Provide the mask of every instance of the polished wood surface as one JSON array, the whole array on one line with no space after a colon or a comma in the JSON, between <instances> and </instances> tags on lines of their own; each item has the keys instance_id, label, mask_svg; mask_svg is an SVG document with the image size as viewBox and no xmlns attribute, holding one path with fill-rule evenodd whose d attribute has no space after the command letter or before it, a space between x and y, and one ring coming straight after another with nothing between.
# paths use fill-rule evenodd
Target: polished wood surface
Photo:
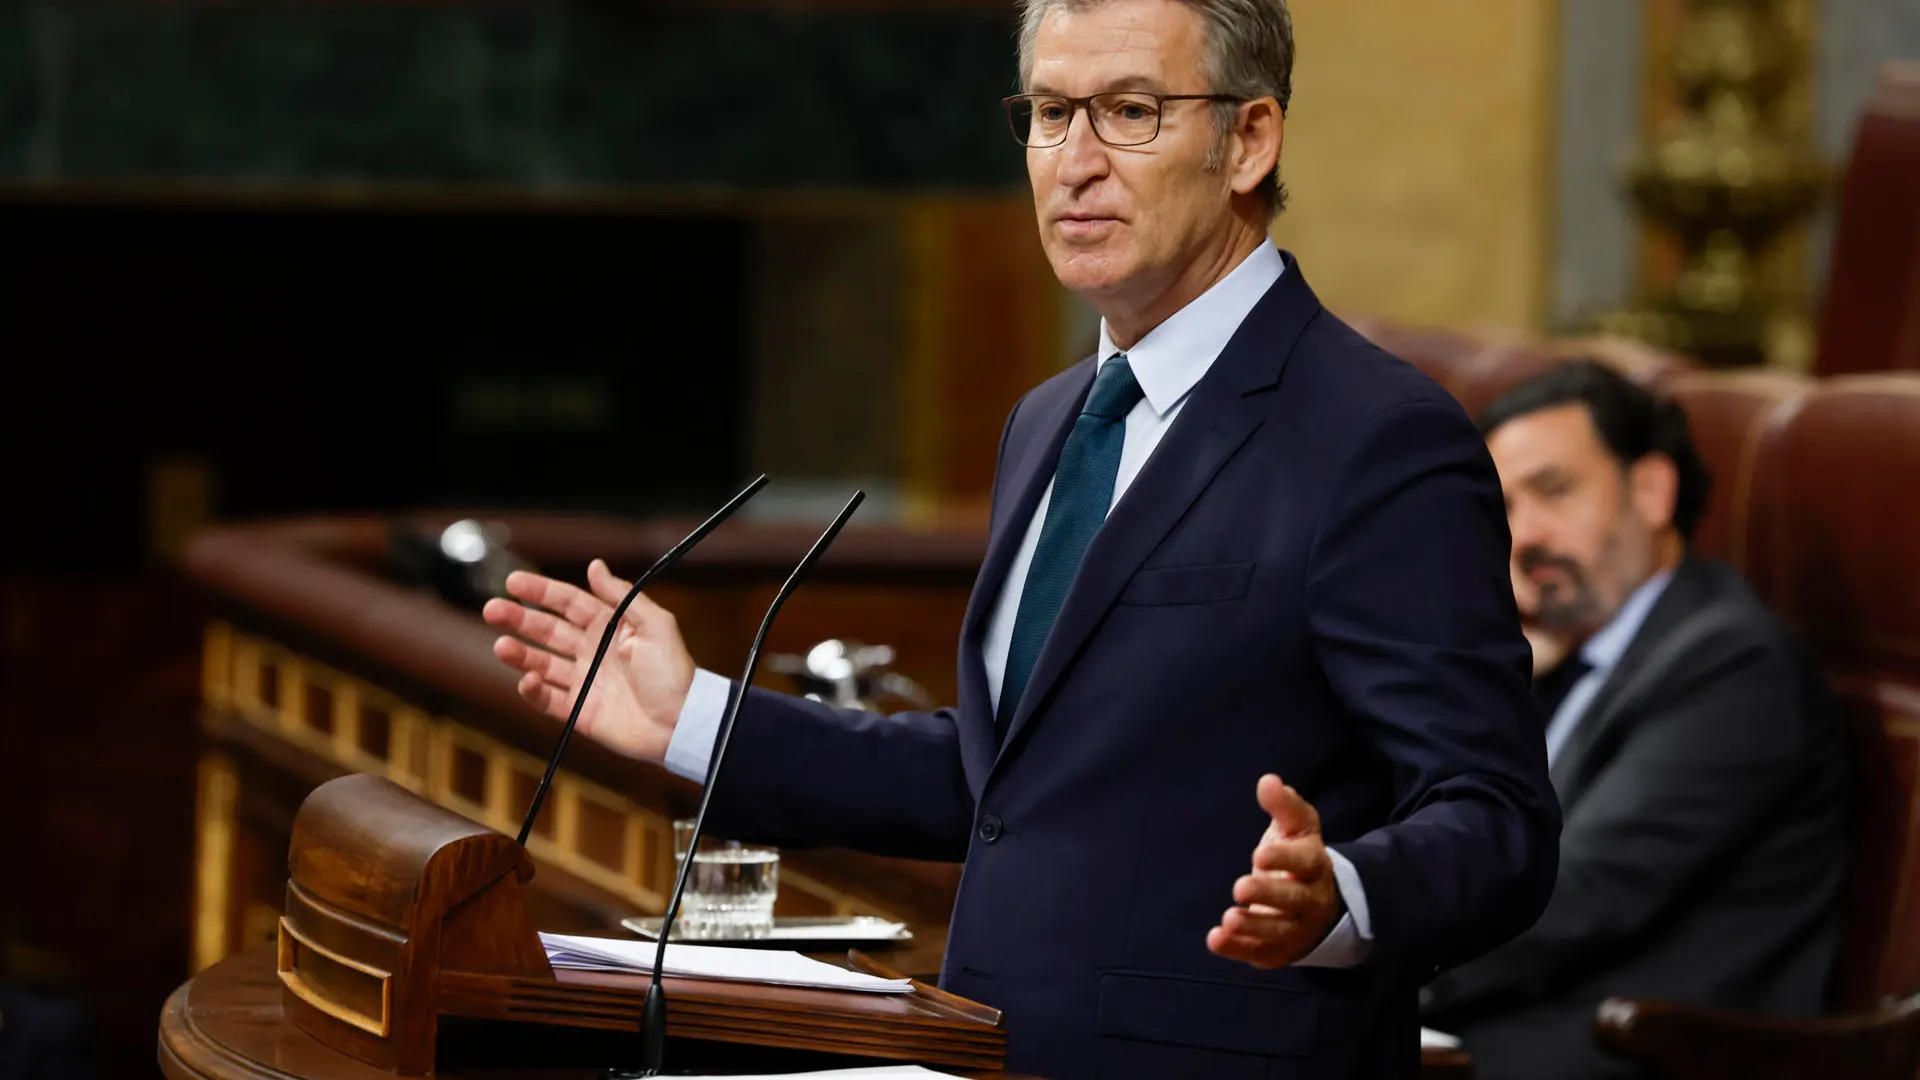
<instances>
[{"instance_id":1,"label":"polished wood surface","mask_svg":"<svg viewBox=\"0 0 1920 1080\"><path fill-rule=\"evenodd\" d=\"M271 950L256 947L226 959L178 988L168 1000L160 1017L158 1051L160 1067L167 1080L391 1080L392 1074L321 1044L294 1026L284 1013ZM619 1038L603 1033L509 1025L495 1028L492 1039L470 1038L465 1056L443 1061L435 1075L444 1080L599 1080L599 1068L620 1061L625 1048ZM781 1051L775 1059L753 1047L727 1047L670 1039L669 1052L675 1069L700 1067L721 1070L829 1068L861 1064L857 1060L836 1055L804 1055ZM1470 1057L1458 1051L1427 1049L1422 1053L1422 1080L1472 1080ZM989 1070L954 1074L996 1080L1036 1080L1017 1074Z\"/></svg>"},{"instance_id":2,"label":"polished wood surface","mask_svg":"<svg viewBox=\"0 0 1920 1080\"><path fill-rule=\"evenodd\" d=\"M180 987L167 1002L160 1019L158 1055L163 1074L171 1080L388 1080L393 1074L314 1040L290 1021L284 1009L271 951L253 948L222 961ZM600 1067L626 1063L621 1057L638 1049L630 1035L507 1024L479 1026L466 1033L461 1048L442 1060L436 1075L445 1080L597 1080ZM669 1039L669 1062L675 1070L698 1068L731 1071L758 1069L777 1071L873 1064L834 1054L812 1054L721 1046L694 1040ZM1016 1080L1024 1078L994 1070L956 1074Z\"/></svg>"},{"instance_id":3,"label":"polished wood surface","mask_svg":"<svg viewBox=\"0 0 1920 1080\"><path fill-rule=\"evenodd\" d=\"M1786 1020L1670 1003L1610 999L1599 1008L1594 1031L1600 1043L1619 1054L1655 1068L1668 1080L1798 1080L1807 1076L1843 1077L1849 1080L1911 1080L1920 1073L1920 993L1887 1004L1877 1011L1850 1016L1807 1020Z\"/></svg>"},{"instance_id":4,"label":"polished wood surface","mask_svg":"<svg viewBox=\"0 0 1920 1080\"><path fill-rule=\"evenodd\" d=\"M382 776L362 773L329 780L306 797L293 824L285 911L279 922L276 961L284 1014L294 1026L332 1049L399 1075L426 1075L445 1054L471 1050L472 1032L450 1017L629 1034L639 1029L652 980L644 975L551 968L523 897L536 870L530 853L509 837L454 813ZM927 987L910 994L874 994L668 977L666 1035L709 1043L840 1054L868 1060L998 1070L1006 1054L1000 1011ZM860 956L859 964L877 972L882 962Z\"/></svg>"},{"instance_id":5,"label":"polished wood surface","mask_svg":"<svg viewBox=\"0 0 1920 1080\"><path fill-rule=\"evenodd\" d=\"M534 875L533 858L511 838L442 808L381 776L357 773L322 784L307 797L295 818L289 852L285 910L278 924L277 965L286 1013L297 1026L323 1043L396 1072L418 1075L431 1071L438 1037L438 1016L448 1010L449 972L471 973L480 981L524 978L551 983L553 975L524 902L522 888Z\"/></svg>"}]
</instances>

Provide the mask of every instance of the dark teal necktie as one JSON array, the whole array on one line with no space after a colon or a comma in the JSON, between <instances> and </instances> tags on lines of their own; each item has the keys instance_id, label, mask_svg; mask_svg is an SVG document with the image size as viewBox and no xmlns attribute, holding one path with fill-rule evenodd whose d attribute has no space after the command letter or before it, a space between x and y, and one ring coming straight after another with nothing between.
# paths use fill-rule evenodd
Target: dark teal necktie
<instances>
[{"instance_id":1,"label":"dark teal necktie","mask_svg":"<svg viewBox=\"0 0 1920 1080\"><path fill-rule=\"evenodd\" d=\"M1041 650L1077 572L1086 549L1109 512L1124 441L1124 418L1144 396L1123 353L1102 364L1085 404L1063 446L1039 540L1023 585L1009 648L996 718L996 733L1003 743Z\"/></svg>"}]
</instances>

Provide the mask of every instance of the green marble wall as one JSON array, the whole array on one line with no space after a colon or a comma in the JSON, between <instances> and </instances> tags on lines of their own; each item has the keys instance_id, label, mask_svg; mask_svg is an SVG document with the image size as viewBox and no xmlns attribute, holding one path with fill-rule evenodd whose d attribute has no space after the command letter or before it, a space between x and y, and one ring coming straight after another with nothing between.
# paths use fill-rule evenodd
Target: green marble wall
<instances>
[{"instance_id":1,"label":"green marble wall","mask_svg":"<svg viewBox=\"0 0 1920 1080\"><path fill-rule=\"evenodd\" d=\"M574 4L0 3L0 180L126 180L323 181L642 187L1001 189L1023 184L1022 160L1005 129L997 101L1014 82L1012 13L970 11L806 13Z\"/></svg>"}]
</instances>

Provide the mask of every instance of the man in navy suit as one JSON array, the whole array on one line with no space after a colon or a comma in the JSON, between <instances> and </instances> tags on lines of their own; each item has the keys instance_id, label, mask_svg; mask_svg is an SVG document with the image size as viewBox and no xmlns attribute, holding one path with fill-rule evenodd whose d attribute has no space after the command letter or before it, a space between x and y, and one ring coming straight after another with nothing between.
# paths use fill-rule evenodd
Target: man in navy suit
<instances>
[{"instance_id":1,"label":"man in navy suit","mask_svg":"<svg viewBox=\"0 0 1920 1080\"><path fill-rule=\"evenodd\" d=\"M1033 390L1015 406L1000 445L988 550L959 642L959 707L884 717L749 689L708 821L727 836L965 862L941 984L1006 1012L1009 1068L1056 1077L1409 1077L1417 1071L1417 988L1438 971L1487 952L1532 924L1554 884L1559 823L1507 564L1509 536L1498 479L1476 427L1436 384L1374 347L1320 306L1297 263L1269 243L1294 45L1283 0L1029 0L1020 47L1024 93L1006 102L1014 135L1025 147L1042 242L1059 278L1103 315L1098 353ZM714 732L734 686L696 667L665 610L636 601L582 713L580 728L617 749L703 780ZM559 717L625 583L594 561L586 590L523 573L486 610L528 700Z\"/></svg>"}]
</instances>

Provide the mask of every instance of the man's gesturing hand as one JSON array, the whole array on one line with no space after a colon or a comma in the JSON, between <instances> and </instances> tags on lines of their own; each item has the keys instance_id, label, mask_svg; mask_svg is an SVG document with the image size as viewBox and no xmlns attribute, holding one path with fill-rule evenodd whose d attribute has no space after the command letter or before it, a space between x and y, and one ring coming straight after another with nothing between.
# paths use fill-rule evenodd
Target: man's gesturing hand
<instances>
[{"instance_id":1,"label":"man's gesturing hand","mask_svg":"<svg viewBox=\"0 0 1920 1080\"><path fill-rule=\"evenodd\" d=\"M518 690L535 707L563 721L567 717L613 611L630 587L596 558L588 568L589 591L537 574L517 570L507 578L507 591L517 600L489 599L482 612L486 622L508 634L496 640L493 652L502 662L522 672ZM641 595L629 607L595 678L577 729L627 755L657 761L663 757L693 681L695 665L670 613Z\"/></svg>"},{"instance_id":2,"label":"man's gesturing hand","mask_svg":"<svg viewBox=\"0 0 1920 1080\"><path fill-rule=\"evenodd\" d=\"M1343 904L1313 806L1275 775L1262 776L1256 792L1259 803L1273 819L1253 853L1251 873L1238 879L1233 886L1234 904L1207 936L1210 951L1264 969L1283 967L1309 954L1323 939L1342 913Z\"/></svg>"}]
</instances>

